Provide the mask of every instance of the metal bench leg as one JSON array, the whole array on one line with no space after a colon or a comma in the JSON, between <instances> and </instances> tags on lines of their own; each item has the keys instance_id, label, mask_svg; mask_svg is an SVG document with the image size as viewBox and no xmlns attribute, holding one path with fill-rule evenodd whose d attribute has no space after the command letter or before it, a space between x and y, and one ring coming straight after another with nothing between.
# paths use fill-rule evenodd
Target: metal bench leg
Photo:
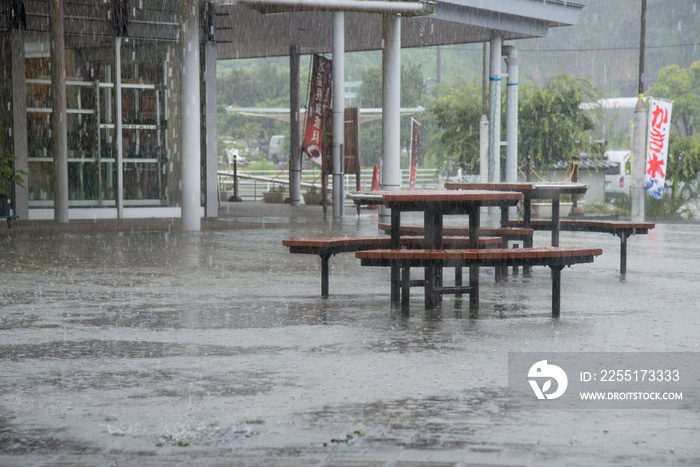
<instances>
[{"instance_id":1,"label":"metal bench leg","mask_svg":"<svg viewBox=\"0 0 700 467\"><path fill-rule=\"evenodd\" d=\"M455 266L455 286L460 287L458 286L462 286L463 282L463 275L462 268L461 266L457 266L456 268ZM461 292L456 292L455 297L459 299L463 296Z\"/></svg>"},{"instance_id":2,"label":"metal bench leg","mask_svg":"<svg viewBox=\"0 0 700 467\"><path fill-rule=\"evenodd\" d=\"M627 248L627 240L629 236L625 231L619 234L621 240L620 249L620 272L622 275L626 274L626 270Z\"/></svg>"},{"instance_id":3,"label":"metal bench leg","mask_svg":"<svg viewBox=\"0 0 700 467\"><path fill-rule=\"evenodd\" d=\"M437 299L435 290L436 282L436 272L434 267L426 267L424 272L425 280L425 309L434 309L437 305Z\"/></svg>"},{"instance_id":4,"label":"metal bench leg","mask_svg":"<svg viewBox=\"0 0 700 467\"><path fill-rule=\"evenodd\" d=\"M321 282L321 296L326 299L329 295L329 262L330 254L328 253L320 254L322 263Z\"/></svg>"},{"instance_id":5,"label":"metal bench leg","mask_svg":"<svg viewBox=\"0 0 700 467\"><path fill-rule=\"evenodd\" d=\"M406 266L402 270L401 300L401 304L402 314L408 315L409 311L410 295L410 268Z\"/></svg>"},{"instance_id":6,"label":"metal bench leg","mask_svg":"<svg viewBox=\"0 0 700 467\"><path fill-rule=\"evenodd\" d=\"M479 309L479 267L474 265L470 265L469 268L470 298L470 316L475 318L478 313Z\"/></svg>"},{"instance_id":7,"label":"metal bench leg","mask_svg":"<svg viewBox=\"0 0 700 467\"><path fill-rule=\"evenodd\" d=\"M557 319L560 315L561 303L561 273L563 266L556 265L554 266L550 266L551 270L552 278L552 317Z\"/></svg>"},{"instance_id":8,"label":"metal bench leg","mask_svg":"<svg viewBox=\"0 0 700 467\"><path fill-rule=\"evenodd\" d=\"M391 306L398 306L400 303L400 297L401 293L400 288L401 284L400 283L401 279L400 278L401 273L399 264L396 262L392 262L391 269Z\"/></svg>"}]
</instances>

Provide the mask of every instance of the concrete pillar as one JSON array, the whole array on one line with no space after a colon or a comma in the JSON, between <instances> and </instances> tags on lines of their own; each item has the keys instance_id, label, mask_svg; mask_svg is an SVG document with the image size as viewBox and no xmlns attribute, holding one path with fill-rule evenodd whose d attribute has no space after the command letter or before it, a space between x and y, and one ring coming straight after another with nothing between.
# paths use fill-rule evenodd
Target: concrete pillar
<instances>
[{"instance_id":1,"label":"concrete pillar","mask_svg":"<svg viewBox=\"0 0 700 467\"><path fill-rule=\"evenodd\" d=\"M293 207L301 204L301 170L302 164L301 160L300 123L300 100L299 96L300 82L300 64L299 47L293 44L290 48L290 150L289 181L290 203Z\"/></svg>"},{"instance_id":2,"label":"concrete pillar","mask_svg":"<svg viewBox=\"0 0 700 467\"><path fill-rule=\"evenodd\" d=\"M68 192L67 131L66 92L65 52L63 0L49 0L49 22L51 50L51 60L52 122L53 159L54 183L54 220L57 224L69 222Z\"/></svg>"},{"instance_id":3,"label":"concrete pillar","mask_svg":"<svg viewBox=\"0 0 700 467\"><path fill-rule=\"evenodd\" d=\"M344 12L337 11L333 13L333 42L332 46L333 54L332 72L333 80L333 106L332 115L333 137L333 145L332 149L333 157L333 217L342 217L344 213L344 182L343 178L344 172L344 123L345 115L344 92L344 62L345 40Z\"/></svg>"},{"instance_id":4,"label":"concrete pillar","mask_svg":"<svg viewBox=\"0 0 700 467\"><path fill-rule=\"evenodd\" d=\"M634 123L634 132L632 170L631 195L631 222L645 222L645 181L646 159L646 128L647 118L646 110L641 93L638 102L635 108Z\"/></svg>"},{"instance_id":5,"label":"concrete pillar","mask_svg":"<svg viewBox=\"0 0 700 467\"><path fill-rule=\"evenodd\" d=\"M120 219L124 217L123 198L123 129L122 106L121 67L121 46L123 38L118 36L115 39L115 58L114 81L114 95L115 117L114 123L115 127L115 160L116 182L116 197L117 217Z\"/></svg>"},{"instance_id":6,"label":"concrete pillar","mask_svg":"<svg viewBox=\"0 0 700 467\"><path fill-rule=\"evenodd\" d=\"M507 92L506 125L506 140L507 144L506 157L506 168L505 181L511 183L517 182L518 164L518 88L518 77L519 60L517 49L513 46L503 46L503 51L506 56L507 72L508 76L506 94Z\"/></svg>"},{"instance_id":7,"label":"concrete pillar","mask_svg":"<svg viewBox=\"0 0 700 467\"><path fill-rule=\"evenodd\" d=\"M23 172L28 174L29 170L28 163L28 142L26 104L26 77L24 47L24 32L18 29L10 30L12 93L12 118L13 154L16 158L14 165L16 173ZM12 202L14 213L22 219L27 219L29 214L28 196L28 182L26 174L24 180L24 187L15 184L15 195Z\"/></svg>"},{"instance_id":8,"label":"concrete pillar","mask_svg":"<svg viewBox=\"0 0 700 467\"><path fill-rule=\"evenodd\" d=\"M501 79L502 37L496 32L494 32L491 39L490 53L491 57L490 62L490 86L489 109L489 182L494 183L500 182L500 142L501 120Z\"/></svg>"},{"instance_id":9,"label":"concrete pillar","mask_svg":"<svg viewBox=\"0 0 700 467\"><path fill-rule=\"evenodd\" d=\"M201 231L201 169L200 94L199 11L199 0L179 0L181 67L181 150L182 172L182 229L188 231Z\"/></svg>"},{"instance_id":10,"label":"concrete pillar","mask_svg":"<svg viewBox=\"0 0 700 467\"><path fill-rule=\"evenodd\" d=\"M480 125L480 183L488 183L489 179L489 123L488 118L485 114L481 116Z\"/></svg>"},{"instance_id":11,"label":"concrete pillar","mask_svg":"<svg viewBox=\"0 0 700 467\"><path fill-rule=\"evenodd\" d=\"M382 66L383 70L382 95L382 173L380 180L380 190L395 191L400 189L401 182L400 159L400 85L401 63L401 16L385 13L382 18L382 31L383 47ZM380 222L384 222L390 216L390 212L382 206L379 213Z\"/></svg>"},{"instance_id":12,"label":"concrete pillar","mask_svg":"<svg viewBox=\"0 0 700 467\"><path fill-rule=\"evenodd\" d=\"M489 122L487 114L488 110L487 106L488 80L489 75L488 68L489 62L487 50L487 43L484 41L482 56L482 116L480 122L480 183L487 183L489 179Z\"/></svg>"},{"instance_id":13,"label":"concrete pillar","mask_svg":"<svg viewBox=\"0 0 700 467\"><path fill-rule=\"evenodd\" d=\"M204 59L205 67L204 71L205 91L205 126L206 168L206 195L205 216L214 218L218 217L219 199L218 170L218 156L217 141L218 137L217 128L217 90L216 79L217 45L215 41L206 41L204 44Z\"/></svg>"}]
</instances>

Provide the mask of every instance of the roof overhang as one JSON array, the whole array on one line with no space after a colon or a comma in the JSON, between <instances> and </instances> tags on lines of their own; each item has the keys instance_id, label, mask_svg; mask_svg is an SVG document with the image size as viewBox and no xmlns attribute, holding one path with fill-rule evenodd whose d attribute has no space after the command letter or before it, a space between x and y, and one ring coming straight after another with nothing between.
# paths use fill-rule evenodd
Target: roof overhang
<instances>
[{"instance_id":1,"label":"roof overhang","mask_svg":"<svg viewBox=\"0 0 700 467\"><path fill-rule=\"evenodd\" d=\"M218 46L218 59L287 56L292 45L298 46L301 53L329 53L332 49L332 11L345 11L345 51L381 50L382 14L400 14L403 18L401 26L401 45L405 48L483 42L489 40L496 30L504 40L520 39L546 36L549 28L576 24L583 5L565 0L443 0L435 1L333 0L212 0L213 38ZM92 48L113 43L112 3L65 0L65 28L68 47ZM139 0L127 13L127 33L130 39L166 42L176 42L179 32L179 0ZM26 0L26 29L31 37L48 33L48 5L45 1ZM8 30L14 22L7 0L0 0L0 30Z\"/></svg>"},{"instance_id":2,"label":"roof overhang","mask_svg":"<svg viewBox=\"0 0 700 467\"><path fill-rule=\"evenodd\" d=\"M577 24L582 5L574 2L555 0L448 0L431 3L432 14L405 16L402 21L401 41L404 48L483 42L490 40L493 31L499 32L504 40L529 38L546 36L549 28ZM332 49L332 9L322 5L334 5L333 0L324 1L282 0L275 6L274 13L268 13L275 0L217 0L216 5L216 38L219 59L288 55L290 46L297 45L302 53L329 53ZM349 52L381 49L382 12L348 11L345 15L345 50ZM289 2L307 4L302 12ZM372 3L411 3L407 2L367 2Z\"/></svg>"}]
</instances>

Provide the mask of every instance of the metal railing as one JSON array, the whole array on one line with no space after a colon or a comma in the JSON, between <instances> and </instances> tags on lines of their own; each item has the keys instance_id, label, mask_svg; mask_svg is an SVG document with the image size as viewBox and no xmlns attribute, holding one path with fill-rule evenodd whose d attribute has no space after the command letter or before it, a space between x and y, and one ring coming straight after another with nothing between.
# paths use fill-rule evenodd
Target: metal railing
<instances>
[{"instance_id":1,"label":"metal railing","mask_svg":"<svg viewBox=\"0 0 700 467\"><path fill-rule=\"evenodd\" d=\"M289 179L289 170L244 170L238 169L237 175L238 179L238 195L245 200L262 200L262 193L270 191L274 186L287 186L288 191ZM441 183L437 169L417 169L416 176L415 189L437 189ZM234 193L234 170L218 171L219 189L222 194L222 201ZM303 171L301 178L302 192L309 188L314 187L321 190L321 173L319 169ZM373 168L361 169L360 181L363 191L369 191L372 184ZM347 174L343 176L344 184L344 192L356 191L356 178L354 174ZM408 169L401 169L401 189L407 189L409 185L409 179L410 173ZM329 177L329 190L332 190L332 177Z\"/></svg>"}]
</instances>

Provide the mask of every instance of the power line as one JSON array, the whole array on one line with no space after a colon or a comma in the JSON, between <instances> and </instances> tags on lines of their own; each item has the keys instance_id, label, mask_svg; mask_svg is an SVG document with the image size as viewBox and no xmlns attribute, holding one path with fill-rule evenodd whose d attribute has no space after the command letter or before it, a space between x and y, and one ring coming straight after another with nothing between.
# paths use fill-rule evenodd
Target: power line
<instances>
[{"instance_id":1,"label":"power line","mask_svg":"<svg viewBox=\"0 0 700 467\"><path fill-rule=\"evenodd\" d=\"M639 45L634 46L624 47L608 47L592 48L570 49L526 49L518 48L519 52L580 52L603 51L612 51L635 50L639 50ZM646 49L659 49L670 48L691 47L696 47L698 43L689 43L685 44L664 45L650 46L646 46Z\"/></svg>"},{"instance_id":2,"label":"power line","mask_svg":"<svg viewBox=\"0 0 700 467\"><path fill-rule=\"evenodd\" d=\"M634 46L620 47L581 48L559 49L532 49L518 48L518 52L584 52L607 51L639 50L639 45ZM679 48L686 47L697 47L698 43L686 43L682 44L662 45L651 46L647 45L646 48L651 49ZM443 49L459 51L465 51L480 52L480 49L472 48L461 46L441 46Z\"/></svg>"}]
</instances>

